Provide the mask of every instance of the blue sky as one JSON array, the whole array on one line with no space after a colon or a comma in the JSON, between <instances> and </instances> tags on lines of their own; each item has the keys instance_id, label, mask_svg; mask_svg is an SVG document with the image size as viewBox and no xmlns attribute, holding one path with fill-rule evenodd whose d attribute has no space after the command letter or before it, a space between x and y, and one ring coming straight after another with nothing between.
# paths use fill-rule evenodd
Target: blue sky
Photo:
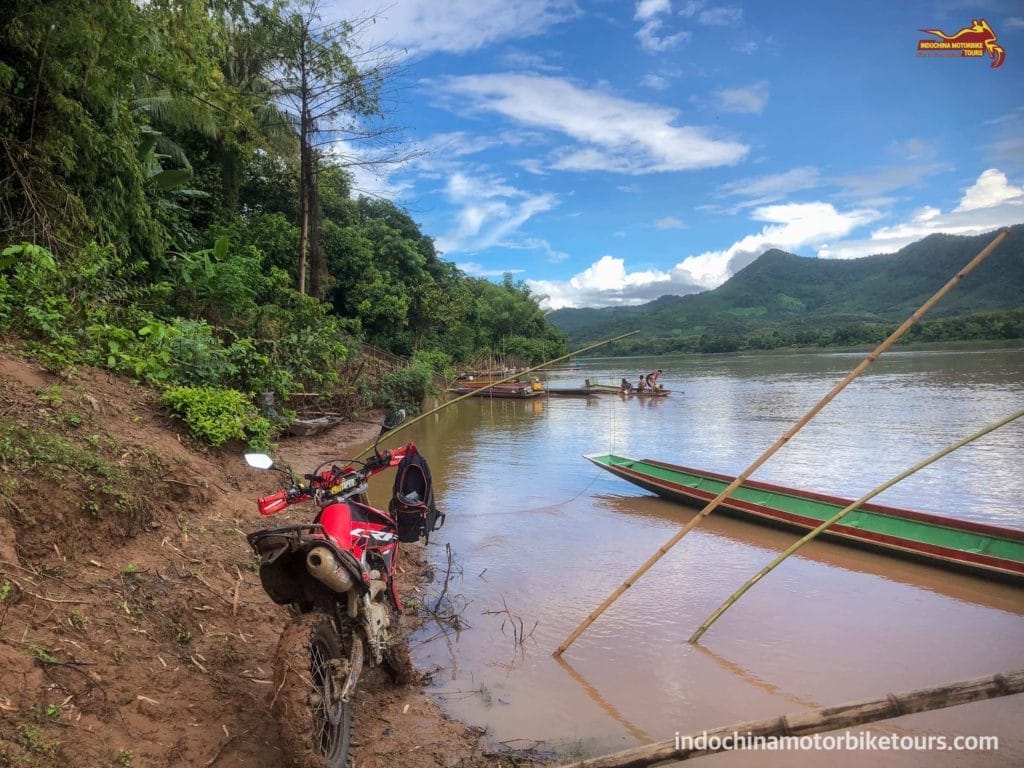
<instances>
[{"instance_id":1,"label":"blue sky","mask_svg":"<svg viewBox=\"0 0 1024 768\"><path fill-rule=\"evenodd\" d=\"M326 19L376 18L360 27L360 45L371 51L393 51L401 71L386 89L387 123L399 127L410 161L372 172L356 169L357 188L405 206L443 255L470 275L493 277L510 272L546 298L545 307L622 305L714 288L770 247L821 258L850 258L893 251L932 232L975 233L1024 221L1024 8L1018 0L975 2L746 2L693 0L324 0L321 11ZM993 70L991 58L918 58L917 43L929 28L951 33L985 18L1005 51L1005 64ZM357 160L373 159L373 147L350 145L336 151Z\"/></svg>"}]
</instances>

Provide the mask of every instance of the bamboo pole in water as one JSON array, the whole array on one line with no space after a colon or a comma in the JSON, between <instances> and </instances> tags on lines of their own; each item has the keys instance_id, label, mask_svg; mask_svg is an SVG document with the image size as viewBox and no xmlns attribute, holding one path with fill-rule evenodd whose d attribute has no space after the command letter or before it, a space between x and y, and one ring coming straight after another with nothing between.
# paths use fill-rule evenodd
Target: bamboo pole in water
<instances>
[{"instance_id":1,"label":"bamboo pole in water","mask_svg":"<svg viewBox=\"0 0 1024 768\"><path fill-rule=\"evenodd\" d=\"M989 256L992 252L1009 234L1009 229L1004 229L978 254L880 344L852 371L815 405L793 426L711 501L688 523L665 543L583 621L554 652L553 656L559 656L609 607L687 534L718 507L728 496L785 444L848 385L870 366L934 305Z\"/></svg>"},{"instance_id":2,"label":"bamboo pole in water","mask_svg":"<svg viewBox=\"0 0 1024 768\"><path fill-rule=\"evenodd\" d=\"M481 387L474 391L447 401L439 406L408 421L391 430L390 435L400 431L444 409L453 404L469 397L478 396L479 392L487 391L493 387L513 380L520 376L531 373L552 364L628 337L637 334L640 330L636 330L592 344L532 367L524 371L512 374L504 378ZM373 449L371 445L356 455L356 460Z\"/></svg>"},{"instance_id":3,"label":"bamboo pole in water","mask_svg":"<svg viewBox=\"0 0 1024 768\"><path fill-rule=\"evenodd\" d=\"M694 633L689 639L689 643L696 643L713 623L759 581L789 556L816 537L847 514L856 509L869 500L927 466L981 437L1023 416L1024 408L944 448L878 486L829 518L785 550L729 597Z\"/></svg>"},{"instance_id":4,"label":"bamboo pole in water","mask_svg":"<svg viewBox=\"0 0 1024 768\"><path fill-rule=\"evenodd\" d=\"M768 743L778 743L776 739L804 737L819 733L858 726L877 721L1020 693L1024 692L1024 668L1003 674L994 675L847 704L732 725L638 747L601 757L565 764L559 768L642 768L696 758L733 749L737 746L728 740L737 736L752 739L762 738ZM863 741L855 734L850 734L859 744Z\"/></svg>"}]
</instances>

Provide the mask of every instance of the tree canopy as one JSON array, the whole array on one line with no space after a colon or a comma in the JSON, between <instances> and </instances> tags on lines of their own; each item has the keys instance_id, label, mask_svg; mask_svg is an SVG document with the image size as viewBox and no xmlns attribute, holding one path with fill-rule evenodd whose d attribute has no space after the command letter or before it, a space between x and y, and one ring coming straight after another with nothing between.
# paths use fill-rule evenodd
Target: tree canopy
<instances>
[{"instance_id":1,"label":"tree canopy","mask_svg":"<svg viewBox=\"0 0 1024 768\"><path fill-rule=\"evenodd\" d=\"M536 295L507 278L501 285L468 277L436 252L433 241L404 209L386 200L354 198L344 152L327 151L329 144L366 135L398 141L370 119L380 116L379 90L388 66L354 47L351 24L324 25L306 0L109 0L11 0L0 11L0 264L0 332L18 333L56 366L85 362L109 366L161 386L222 384L249 393L338 387L341 367L361 341L400 355L429 359L432 369L502 350L537 363L563 352L565 337L546 323ZM305 252L311 254L309 278L302 276Z\"/></svg>"}]
</instances>

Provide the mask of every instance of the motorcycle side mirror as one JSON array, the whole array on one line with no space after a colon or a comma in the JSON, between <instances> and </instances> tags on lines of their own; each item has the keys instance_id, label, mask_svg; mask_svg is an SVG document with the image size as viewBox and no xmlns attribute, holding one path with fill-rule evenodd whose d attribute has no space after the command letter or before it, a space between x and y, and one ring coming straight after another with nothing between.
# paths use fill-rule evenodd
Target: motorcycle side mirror
<instances>
[{"instance_id":1,"label":"motorcycle side mirror","mask_svg":"<svg viewBox=\"0 0 1024 768\"><path fill-rule=\"evenodd\" d=\"M269 455L261 453L248 453L244 455L245 460L249 466L259 469L270 469L274 467L274 461Z\"/></svg>"},{"instance_id":2,"label":"motorcycle side mirror","mask_svg":"<svg viewBox=\"0 0 1024 768\"><path fill-rule=\"evenodd\" d=\"M400 409L387 415L382 423L381 432L382 434L393 429L398 426L406 420L406 413L405 409Z\"/></svg>"}]
</instances>

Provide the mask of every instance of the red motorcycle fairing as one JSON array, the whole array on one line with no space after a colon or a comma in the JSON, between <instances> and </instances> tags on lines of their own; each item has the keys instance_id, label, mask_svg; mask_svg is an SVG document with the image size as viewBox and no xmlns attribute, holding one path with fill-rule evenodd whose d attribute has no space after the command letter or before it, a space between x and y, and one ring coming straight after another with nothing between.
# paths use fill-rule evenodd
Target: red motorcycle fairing
<instances>
[{"instance_id":1,"label":"red motorcycle fairing","mask_svg":"<svg viewBox=\"0 0 1024 768\"><path fill-rule=\"evenodd\" d=\"M397 547L396 523L391 517L369 506L352 501L347 501L329 504L321 510L317 520L329 537L342 549L349 551L357 561L361 561L369 550L383 558L385 571L390 574L393 570L393 560Z\"/></svg>"}]
</instances>

